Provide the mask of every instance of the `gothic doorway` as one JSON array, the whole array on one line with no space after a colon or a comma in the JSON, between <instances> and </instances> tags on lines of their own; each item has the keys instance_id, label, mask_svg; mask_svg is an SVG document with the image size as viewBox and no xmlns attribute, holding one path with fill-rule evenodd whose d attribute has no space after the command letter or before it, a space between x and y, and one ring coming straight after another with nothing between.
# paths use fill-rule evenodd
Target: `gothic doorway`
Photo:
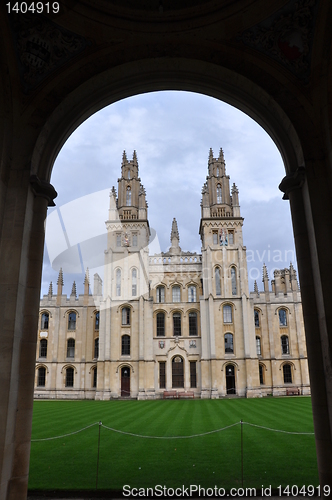
<instances>
[{"instance_id":1,"label":"gothic doorway","mask_svg":"<svg viewBox=\"0 0 332 500\"><path fill-rule=\"evenodd\" d=\"M179 356L175 356L172 361L172 388L183 388L184 386L184 374L183 361L182 357Z\"/></svg>"},{"instance_id":2,"label":"gothic doorway","mask_svg":"<svg viewBox=\"0 0 332 500\"><path fill-rule=\"evenodd\" d=\"M125 366L121 368L121 397L130 397L130 368L127 366Z\"/></svg>"},{"instance_id":3,"label":"gothic doorway","mask_svg":"<svg viewBox=\"0 0 332 500\"><path fill-rule=\"evenodd\" d=\"M226 393L227 395L236 394L236 390L235 375L234 366L232 365L227 365L226 368Z\"/></svg>"}]
</instances>

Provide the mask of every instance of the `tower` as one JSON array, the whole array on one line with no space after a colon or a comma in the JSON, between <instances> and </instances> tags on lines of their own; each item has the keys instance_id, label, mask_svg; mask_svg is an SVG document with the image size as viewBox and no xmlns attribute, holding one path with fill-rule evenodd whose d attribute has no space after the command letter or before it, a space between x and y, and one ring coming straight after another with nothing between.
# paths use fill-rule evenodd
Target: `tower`
<instances>
[{"instance_id":1,"label":"tower","mask_svg":"<svg viewBox=\"0 0 332 500\"><path fill-rule=\"evenodd\" d=\"M246 256L242 233L243 219L240 212L239 193L235 183L230 190L230 178L227 174L223 152L221 148L217 159L210 148L208 163L208 174L202 190L201 218L199 231L202 243L202 259L203 297L201 301L202 333L202 397L217 397L222 378L220 373L226 370L226 385L223 389L226 394L252 395L251 392L259 391L258 366L255 344L254 326L252 320L253 312L250 305Z\"/></svg>"}]
</instances>

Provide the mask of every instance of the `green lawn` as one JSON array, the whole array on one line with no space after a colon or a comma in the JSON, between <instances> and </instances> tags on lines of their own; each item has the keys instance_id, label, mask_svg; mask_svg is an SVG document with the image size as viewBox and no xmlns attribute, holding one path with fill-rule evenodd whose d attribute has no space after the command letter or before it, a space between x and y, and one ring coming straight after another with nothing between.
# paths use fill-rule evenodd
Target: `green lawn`
<instances>
[{"instance_id":1,"label":"green lawn","mask_svg":"<svg viewBox=\"0 0 332 500\"><path fill-rule=\"evenodd\" d=\"M257 425L297 432L313 432L311 401L309 397L217 400L113 401L35 401L34 407L32 439L43 438L67 434L99 421L106 426L135 434L153 436L188 436L222 428L243 420ZM132 487L153 487L159 484L174 488L184 485L196 484L206 488L217 486L228 489L241 486L241 424L224 431L187 439L150 439L117 433L100 427L100 444L98 489L119 490L126 484ZM318 480L314 436L282 434L243 424L243 461L244 487L254 487L286 485L318 485ZM96 489L96 477L99 425L95 425L82 432L59 439L31 443L31 451L29 489Z\"/></svg>"}]
</instances>

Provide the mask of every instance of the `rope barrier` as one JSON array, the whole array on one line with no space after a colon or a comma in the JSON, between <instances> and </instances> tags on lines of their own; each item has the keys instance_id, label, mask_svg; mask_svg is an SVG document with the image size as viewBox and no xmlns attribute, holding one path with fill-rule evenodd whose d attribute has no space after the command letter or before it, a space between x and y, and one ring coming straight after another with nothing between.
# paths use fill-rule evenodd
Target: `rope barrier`
<instances>
[{"instance_id":1,"label":"rope barrier","mask_svg":"<svg viewBox=\"0 0 332 500\"><path fill-rule=\"evenodd\" d=\"M260 428L265 430L269 430L269 431L282 433L294 435L314 435L314 432L308 433L310 432L302 432L288 431L276 429L269 428L267 427L261 426L247 422L243 421L242 423L250 426Z\"/></svg>"},{"instance_id":2,"label":"rope barrier","mask_svg":"<svg viewBox=\"0 0 332 500\"><path fill-rule=\"evenodd\" d=\"M95 422L95 423L89 425L79 430L75 431L74 432L58 436L46 438L32 439L31 438L31 442L35 442L46 441L63 438L63 437L67 437L72 435L77 434L87 429L96 425L99 425L99 422Z\"/></svg>"},{"instance_id":3,"label":"rope barrier","mask_svg":"<svg viewBox=\"0 0 332 500\"><path fill-rule=\"evenodd\" d=\"M300 432L288 431L266 427L251 423L243 421L239 421L225 427L197 434L184 436L161 436L143 435L125 431L106 426L100 422L96 422L76 431L66 434L58 436L43 438L31 439L31 442L36 442L47 441L66 437L77 434L83 431L96 425L99 425L107 430L122 434L131 436L136 437L148 439L187 439L204 436L220 432L241 424L245 424L254 427L259 428L273 432L276 432L294 435L314 435L314 432Z\"/></svg>"},{"instance_id":4,"label":"rope barrier","mask_svg":"<svg viewBox=\"0 0 332 500\"><path fill-rule=\"evenodd\" d=\"M236 423L230 425L223 428L218 429L210 431L203 433L185 436L156 436L142 435L129 432L123 431L109 427L106 426L102 424L102 428L103 427L108 430L119 433L136 437L151 439L185 439L199 437L219 432L230 428L240 424L240 422L236 422Z\"/></svg>"}]
</instances>

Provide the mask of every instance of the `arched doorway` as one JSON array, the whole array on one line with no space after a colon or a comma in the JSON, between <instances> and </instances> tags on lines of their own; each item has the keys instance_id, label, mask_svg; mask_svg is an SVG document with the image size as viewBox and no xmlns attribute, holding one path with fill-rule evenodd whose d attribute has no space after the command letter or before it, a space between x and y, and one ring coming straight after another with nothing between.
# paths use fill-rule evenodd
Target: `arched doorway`
<instances>
[{"instance_id":1,"label":"arched doorway","mask_svg":"<svg viewBox=\"0 0 332 500\"><path fill-rule=\"evenodd\" d=\"M235 372L234 365L229 364L227 365L226 366L226 394L228 395L232 395L236 394L236 387Z\"/></svg>"},{"instance_id":2,"label":"arched doorway","mask_svg":"<svg viewBox=\"0 0 332 500\"><path fill-rule=\"evenodd\" d=\"M183 358L180 356L175 356L172 360L172 388L183 388L184 386L184 365Z\"/></svg>"},{"instance_id":3,"label":"arched doorway","mask_svg":"<svg viewBox=\"0 0 332 500\"><path fill-rule=\"evenodd\" d=\"M121 397L130 397L130 367L124 365L121 369Z\"/></svg>"}]
</instances>

